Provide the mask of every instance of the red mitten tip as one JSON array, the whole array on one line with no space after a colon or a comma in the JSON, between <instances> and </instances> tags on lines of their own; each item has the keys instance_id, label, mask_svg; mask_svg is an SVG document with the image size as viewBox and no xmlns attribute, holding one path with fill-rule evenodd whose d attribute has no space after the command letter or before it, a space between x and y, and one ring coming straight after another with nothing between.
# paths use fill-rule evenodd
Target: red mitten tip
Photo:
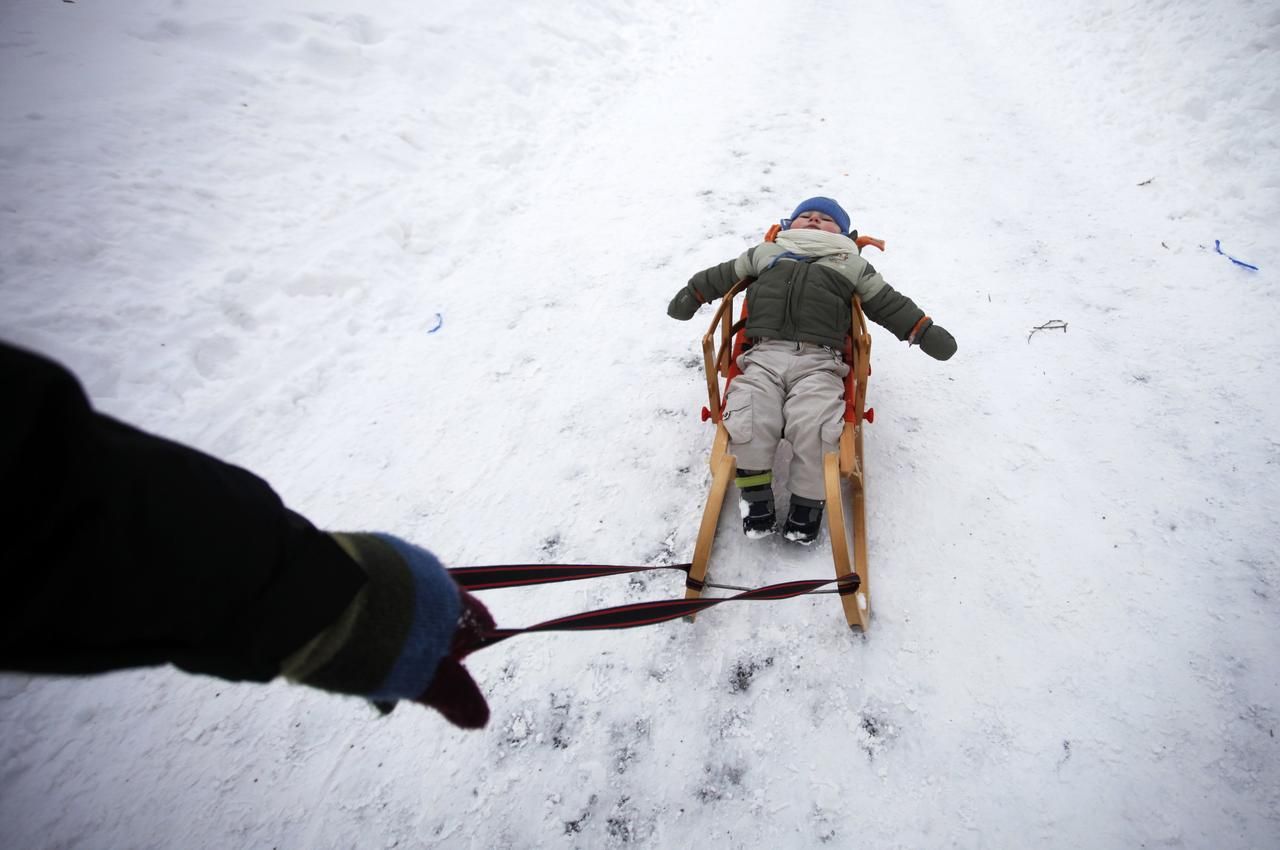
<instances>
[{"instance_id":1,"label":"red mitten tip","mask_svg":"<svg viewBox=\"0 0 1280 850\"><path fill-rule=\"evenodd\" d=\"M450 657L460 660L483 645L483 637L495 628L495 621L485 605L468 591L459 589L462 606L456 630L450 647Z\"/></svg>"},{"instance_id":2,"label":"red mitten tip","mask_svg":"<svg viewBox=\"0 0 1280 850\"><path fill-rule=\"evenodd\" d=\"M461 664L451 658L443 658L440 663L434 678L428 688L416 701L438 711L451 723L463 729L479 729L486 725L490 716L490 710L484 697L475 681Z\"/></svg>"}]
</instances>

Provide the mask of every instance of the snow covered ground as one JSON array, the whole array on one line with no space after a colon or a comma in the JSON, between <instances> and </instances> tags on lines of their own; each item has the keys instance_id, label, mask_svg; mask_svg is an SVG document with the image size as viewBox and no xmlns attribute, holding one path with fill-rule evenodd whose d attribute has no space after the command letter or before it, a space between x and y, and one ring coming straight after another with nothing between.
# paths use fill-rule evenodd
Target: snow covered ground
<instances>
[{"instance_id":1,"label":"snow covered ground","mask_svg":"<svg viewBox=\"0 0 1280 850\"><path fill-rule=\"evenodd\" d=\"M652 847L1280 847L1280 293L1280 11L1273 2L1167 0L827 2L380 2L9 0L0 7L0 337L51 354L75 369L101 409L259 472L296 508L327 528L391 530L430 547L451 565L526 562L670 563L689 559L706 490L710 435L695 344L709 313L686 325L665 317L665 302L693 271L734 256L804 196L839 197L860 229L889 241L876 268L957 335L958 357L939 364L877 330L866 449L875 622L866 639L849 631L832 597L717 607L697 620L626 632L516 637L469 662L495 712L488 729L468 735L408 706L381 720L363 703L278 684L251 687L150 669L85 680L0 678L0 845L7 848ZM679 573L484 594L504 626L594 607L681 595ZM731 506L711 567L715 579L751 585L831 574L829 552L733 535Z\"/></svg>"}]
</instances>

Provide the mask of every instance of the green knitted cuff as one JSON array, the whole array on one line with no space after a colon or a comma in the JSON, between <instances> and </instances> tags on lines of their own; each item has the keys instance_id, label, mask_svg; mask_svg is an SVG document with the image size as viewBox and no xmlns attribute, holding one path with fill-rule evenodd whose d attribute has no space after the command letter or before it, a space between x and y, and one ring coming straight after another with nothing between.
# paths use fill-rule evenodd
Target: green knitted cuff
<instances>
[{"instance_id":1,"label":"green knitted cuff","mask_svg":"<svg viewBox=\"0 0 1280 850\"><path fill-rule=\"evenodd\" d=\"M414 582L407 566L388 543L371 534L332 534L335 540L369 576L369 580L336 623L285 661L283 672L288 678L316 687L345 693L365 695L375 692L384 681L400 653L413 621L414 609Z\"/></svg>"}]
</instances>

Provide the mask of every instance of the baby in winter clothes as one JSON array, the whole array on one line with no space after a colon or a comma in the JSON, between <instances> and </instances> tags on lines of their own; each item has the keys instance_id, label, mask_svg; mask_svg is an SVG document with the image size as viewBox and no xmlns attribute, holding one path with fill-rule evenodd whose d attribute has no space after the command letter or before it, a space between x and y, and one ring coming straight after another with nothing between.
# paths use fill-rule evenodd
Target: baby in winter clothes
<instances>
[{"instance_id":1,"label":"baby in winter clothes","mask_svg":"<svg viewBox=\"0 0 1280 850\"><path fill-rule=\"evenodd\" d=\"M724 295L742 278L754 279L746 291L748 317L745 334L751 345L737 362L743 373L729 385L723 420L738 467L736 483L745 502L744 531L750 538L772 534L776 525L771 469L778 442L785 436L793 450L789 481L792 496L783 535L806 545L818 537L824 504L823 456L836 449L843 426L843 383L850 367L843 362L844 341L851 329L852 301L857 296L867 317L936 359L948 360L958 348L952 335L931 320L911 299L893 289L859 253L846 211L831 198L816 197L801 202L772 242L757 244L736 258L696 273L671 301L667 313L678 320L690 320L700 306Z\"/></svg>"}]
</instances>

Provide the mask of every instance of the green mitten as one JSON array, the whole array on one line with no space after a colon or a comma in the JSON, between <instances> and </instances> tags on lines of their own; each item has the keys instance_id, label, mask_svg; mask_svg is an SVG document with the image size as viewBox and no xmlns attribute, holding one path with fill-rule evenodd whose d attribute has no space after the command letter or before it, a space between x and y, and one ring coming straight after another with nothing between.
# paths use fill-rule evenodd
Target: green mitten
<instances>
[{"instance_id":1,"label":"green mitten","mask_svg":"<svg viewBox=\"0 0 1280 850\"><path fill-rule=\"evenodd\" d=\"M667 310L669 316L682 321L686 321L692 318L702 304L689 287L685 286L681 288L671 300Z\"/></svg>"},{"instance_id":2,"label":"green mitten","mask_svg":"<svg viewBox=\"0 0 1280 850\"><path fill-rule=\"evenodd\" d=\"M943 327L935 324L930 319L928 324L918 335L916 342L926 354L938 360L943 361L950 359L957 351L957 343L953 336Z\"/></svg>"}]
</instances>

